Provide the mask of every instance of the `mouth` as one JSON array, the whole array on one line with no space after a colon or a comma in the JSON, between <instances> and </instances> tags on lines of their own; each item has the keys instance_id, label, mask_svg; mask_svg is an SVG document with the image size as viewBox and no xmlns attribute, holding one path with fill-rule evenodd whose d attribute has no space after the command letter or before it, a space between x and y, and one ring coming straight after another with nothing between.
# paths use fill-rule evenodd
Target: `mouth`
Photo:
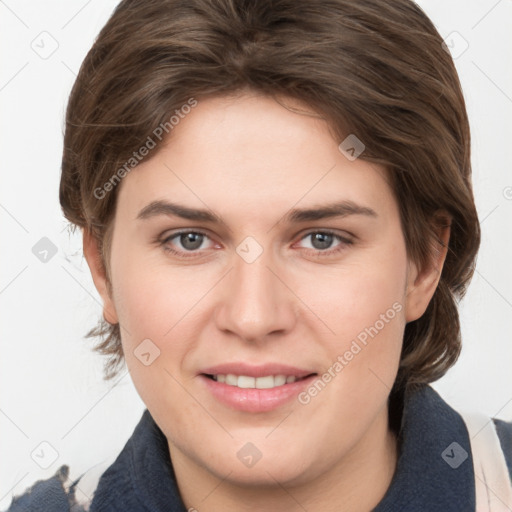
<instances>
[{"instance_id":1,"label":"mouth","mask_svg":"<svg viewBox=\"0 0 512 512\"><path fill-rule=\"evenodd\" d=\"M272 411L292 402L299 394L317 378L318 373L289 366L277 364L268 364L257 366L253 366L242 363L232 363L217 366L206 369L198 375L206 392L220 404L232 410L254 413L262 413Z\"/></svg>"},{"instance_id":2,"label":"mouth","mask_svg":"<svg viewBox=\"0 0 512 512\"><path fill-rule=\"evenodd\" d=\"M318 373L312 373L302 376L280 374L274 375L268 375L256 377L247 375L225 374L203 374L202 375L207 378L216 382L243 389L272 389L304 380L316 375Z\"/></svg>"}]
</instances>

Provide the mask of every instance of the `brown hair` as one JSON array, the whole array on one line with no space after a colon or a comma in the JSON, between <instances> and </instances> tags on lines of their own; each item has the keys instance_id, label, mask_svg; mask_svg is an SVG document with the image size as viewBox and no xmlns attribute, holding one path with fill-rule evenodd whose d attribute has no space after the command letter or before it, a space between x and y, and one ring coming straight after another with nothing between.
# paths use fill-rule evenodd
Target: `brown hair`
<instances>
[{"instance_id":1,"label":"brown hair","mask_svg":"<svg viewBox=\"0 0 512 512\"><path fill-rule=\"evenodd\" d=\"M353 132L367 147L360 158L386 166L390 173L409 258L423 268L436 248L436 211L445 210L451 217L451 237L439 284L424 316L406 325L397 384L420 385L440 378L460 356L461 340L457 301L462 298L472 276L480 240L480 229L471 186L470 133L464 99L454 64L432 22L418 6L409 0L281 0L271 1L241 0L125 0L117 7L84 60L70 96L67 112L59 199L68 221L91 232L99 243L108 280L109 272L109 246L117 189L111 186L106 194L105 185L159 127L169 123L170 116L193 98L230 94L246 89L275 97L288 97L301 101L328 120L339 141ZM105 379L116 375L123 359L119 325L110 325L103 320L86 335L102 339L94 349L108 357L105 367Z\"/></svg>"}]
</instances>

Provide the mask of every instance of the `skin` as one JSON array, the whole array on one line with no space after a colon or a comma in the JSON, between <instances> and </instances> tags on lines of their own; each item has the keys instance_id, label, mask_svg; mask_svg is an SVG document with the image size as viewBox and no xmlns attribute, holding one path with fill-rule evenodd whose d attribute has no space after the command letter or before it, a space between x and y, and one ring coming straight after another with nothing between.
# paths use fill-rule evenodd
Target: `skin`
<instances>
[{"instance_id":1,"label":"skin","mask_svg":"<svg viewBox=\"0 0 512 512\"><path fill-rule=\"evenodd\" d=\"M389 486L398 460L396 440L388 425L387 399L397 373L405 324L422 316L437 286L446 251L441 249L428 269L419 269L408 260L397 204L383 168L359 159L351 162L341 153L324 120L291 112L272 98L246 93L237 96L203 99L173 130L166 144L153 158L144 160L121 181L114 224L110 260L112 291L110 295L95 239L85 230L84 251L96 286L103 299L105 319L122 326L122 346L134 385L152 416L166 436L180 491L186 506L209 512L276 510L341 511L368 511L379 503ZM281 362L323 374L348 348L357 335L377 321L396 302L402 309L306 406L294 399L282 407L263 413L239 412L215 400L197 375L204 367L228 361ZM375 210L377 216L355 215L295 223L283 219L292 208L311 208L346 199ZM208 209L220 217L224 225L163 215L141 220L136 217L143 208L155 200L172 201L191 208ZM160 355L147 367L133 354L138 345L147 337L160 349ZM252 264L240 257L235 248L249 235L264 249ZM173 233L182 229L207 233L201 246L191 252ZM256 464L248 469L236 454L249 441L263 454ZM313 234L329 229L353 242L349 245L334 237L326 249L314 244ZM448 244L448 227L438 234ZM181 252L176 256L164 250L165 245Z\"/></svg>"}]
</instances>

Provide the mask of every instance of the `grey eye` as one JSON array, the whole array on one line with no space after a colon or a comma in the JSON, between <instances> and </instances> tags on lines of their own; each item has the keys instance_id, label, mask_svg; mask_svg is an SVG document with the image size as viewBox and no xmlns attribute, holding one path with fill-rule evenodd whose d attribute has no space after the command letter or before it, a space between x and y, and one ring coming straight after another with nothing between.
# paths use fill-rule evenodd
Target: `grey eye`
<instances>
[{"instance_id":1,"label":"grey eye","mask_svg":"<svg viewBox=\"0 0 512 512\"><path fill-rule=\"evenodd\" d=\"M183 247L188 250L195 250L199 248L202 244L204 237L205 236L199 233L190 232L179 235L179 240L182 246Z\"/></svg>"},{"instance_id":2,"label":"grey eye","mask_svg":"<svg viewBox=\"0 0 512 512\"><path fill-rule=\"evenodd\" d=\"M319 232L317 233L312 233L308 235L311 239L312 245L315 249L329 249L332 244L334 237L332 234Z\"/></svg>"}]
</instances>

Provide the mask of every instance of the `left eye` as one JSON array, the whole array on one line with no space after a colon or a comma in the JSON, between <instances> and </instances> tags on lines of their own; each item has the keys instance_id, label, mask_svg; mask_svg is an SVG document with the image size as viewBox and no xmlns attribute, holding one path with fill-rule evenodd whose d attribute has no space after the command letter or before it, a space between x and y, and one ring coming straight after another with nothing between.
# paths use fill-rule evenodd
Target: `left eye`
<instances>
[{"instance_id":1,"label":"left eye","mask_svg":"<svg viewBox=\"0 0 512 512\"><path fill-rule=\"evenodd\" d=\"M177 239L181 245L184 250L188 252L195 251L200 249L204 249L206 247L201 247L203 243L208 237L204 234L197 232L181 232L173 235L164 240L164 243L168 243L175 239Z\"/></svg>"},{"instance_id":2,"label":"left eye","mask_svg":"<svg viewBox=\"0 0 512 512\"><path fill-rule=\"evenodd\" d=\"M302 238L301 241L311 239L311 247L307 247L315 250L324 251L331 248L334 241L337 240L341 243L351 243L335 233L319 231L309 233Z\"/></svg>"}]
</instances>

